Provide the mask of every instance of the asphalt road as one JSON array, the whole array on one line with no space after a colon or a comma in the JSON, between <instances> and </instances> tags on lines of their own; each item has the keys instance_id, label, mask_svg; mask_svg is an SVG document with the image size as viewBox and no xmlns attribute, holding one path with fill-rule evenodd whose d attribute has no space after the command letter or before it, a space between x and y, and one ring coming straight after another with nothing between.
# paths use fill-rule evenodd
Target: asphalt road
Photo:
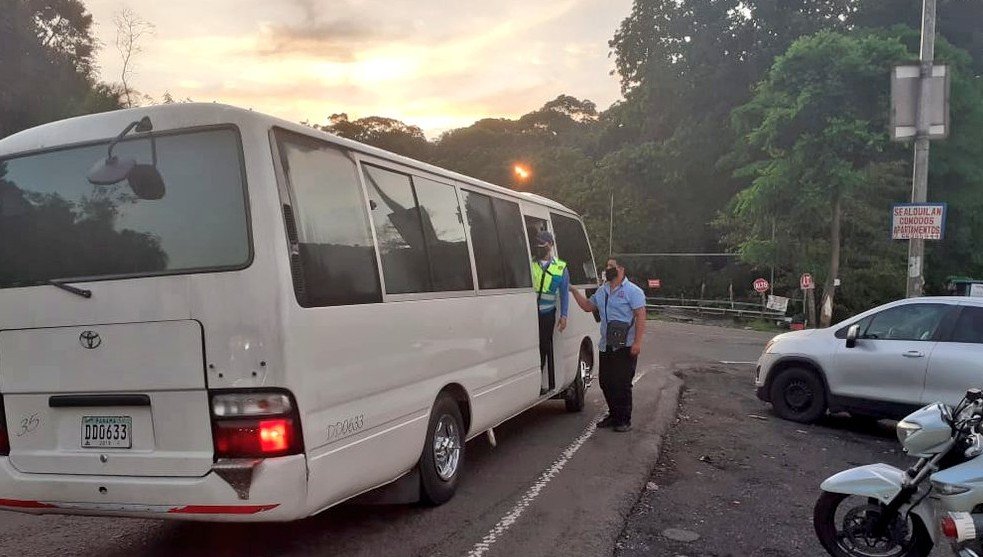
<instances>
[{"instance_id":1,"label":"asphalt road","mask_svg":"<svg viewBox=\"0 0 983 557\"><path fill-rule=\"evenodd\" d=\"M905 468L913 462L902 453L891 421L858 421L846 415L831 416L817 424L806 426L782 420L772 414L768 405L757 400L751 385L752 366L716 364L690 368L682 372L685 387L676 423L668 434L656 468L618 541L617 557L667 556L740 557L818 557L827 555L815 538L811 516L822 479L845 469L881 461ZM699 537L692 541L679 541L680 536L668 529L684 530ZM932 556L951 557L947 548L937 547Z\"/></svg>"},{"instance_id":2,"label":"asphalt road","mask_svg":"<svg viewBox=\"0 0 983 557\"><path fill-rule=\"evenodd\" d=\"M325 556L330 555L459 556L609 555L657 460L662 437L674 418L681 381L672 372L722 360L755 360L767 335L737 330L654 322L638 369L642 375L635 388L635 429L627 435L594 430L593 425L604 406L597 384L588 392L589 406L583 414L566 414L561 401L549 401L497 428L498 448L491 448L483 437L470 442L467 467L457 498L434 510L408 506L376 506L342 505L313 518L290 524L254 525L224 525L58 516L32 516L0 512L0 556L97 556L101 557L160 556Z\"/></svg>"}]
</instances>

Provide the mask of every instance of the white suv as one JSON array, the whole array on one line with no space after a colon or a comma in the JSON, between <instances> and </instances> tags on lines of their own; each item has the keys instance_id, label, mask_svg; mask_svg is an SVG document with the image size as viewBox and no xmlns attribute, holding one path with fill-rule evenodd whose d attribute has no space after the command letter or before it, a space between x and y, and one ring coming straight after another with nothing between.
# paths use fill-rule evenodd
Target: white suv
<instances>
[{"instance_id":1,"label":"white suv","mask_svg":"<svg viewBox=\"0 0 983 557\"><path fill-rule=\"evenodd\" d=\"M802 422L813 422L830 410L864 416L898 418L923 405L939 401L955 405L970 387L983 387L983 298L955 297L926 297L893 302L868 311L827 329L796 331L777 336L768 343L758 362L755 377L758 398L771 404L781 418Z\"/></svg>"}]
</instances>

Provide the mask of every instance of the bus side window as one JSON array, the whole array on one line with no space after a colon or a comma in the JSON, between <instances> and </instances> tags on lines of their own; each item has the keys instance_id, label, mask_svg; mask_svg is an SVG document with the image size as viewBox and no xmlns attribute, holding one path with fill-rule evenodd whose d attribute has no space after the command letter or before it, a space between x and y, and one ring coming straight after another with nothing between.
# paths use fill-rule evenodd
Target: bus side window
<instances>
[{"instance_id":1,"label":"bus side window","mask_svg":"<svg viewBox=\"0 0 983 557\"><path fill-rule=\"evenodd\" d=\"M503 254L499 239L491 197L463 189L465 212L471 235L479 287L483 289L497 289L506 288L508 284L503 263Z\"/></svg>"},{"instance_id":2,"label":"bus side window","mask_svg":"<svg viewBox=\"0 0 983 557\"><path fill-rule=\"evenodd\" d=\"M457 291L474 290L473 281L464 224L455 187L413 175L413 183L421 213L428 250L433 287L434 291Z\"/></svg>"},{"instance_id":3,"label":"bus side window","mask_svg":"<svg viewBox=\"0 0 983 557\"><path fill-rule=\"evenodd\" d=\"M465 233L455 188L420 176L411 176L367 164L363 166L370 200L370 209L375 226L387 292L391 294L473 290L472 276Z\"/></svg>"},{"instance_id":4,"label":"bus side window","mask_svg":"<svg viewBox=\"0 0 983 557\"><path fill-rule=\"evenodd\" d=\"M525 238L522 218L518 203L513 202L498 198L494 198L493 203L498 230L499 241L504 255L504 263L508 287L512 288L531 287L532 283L530 268L530 261Z\"/></svg>"},{"instance_id":5,"label":"bus side window","mask_svg":"<svg viewBox=\"0 0 983 557\"><path fill-rule=\"evenodd\" d=\"M579 220L555 213L550 213L556 238L557 255L567 263L570 275L571 284L578 285L597 284L597 274L586 235L582 225Z\"/></svg>"},{"instance_id":6,"label":"bus side window","mask_svg":"<svg viewBox=\"0 0 983 557\"><path fill-rule=\"evenodd\" d=\"M381 258L387 293L393 294L414 293L432 291L427 251L420 213L412 187L410 176L370 165L363 165L364 174Z\"/></svg>"},{"instance_id":7,"label":"bus side window","mask_svg":"<svg viewBox=\"0 0 983 557\"><path fill-rule=\"evenodd\" d=\"M382 297L373 241L355 164L339 149L311 138L277 129L275 135L285 181L290 190L300 254L300 269L293 269L303 275L303 289L295 292L302 308L382 302Z\"/></svg>"}]
</instances>

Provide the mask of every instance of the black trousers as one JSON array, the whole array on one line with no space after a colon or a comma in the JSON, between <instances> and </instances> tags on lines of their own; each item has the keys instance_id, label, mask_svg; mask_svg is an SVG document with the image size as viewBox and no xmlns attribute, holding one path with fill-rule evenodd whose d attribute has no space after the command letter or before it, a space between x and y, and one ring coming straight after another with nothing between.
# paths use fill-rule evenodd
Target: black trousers
<instances>
[{"instance_id":1,"label":"black trousers","mask_svg":"<svg viewBox=\"0 0 983 557\"><path fill-rule=\"evenodd\" d=\"M554 332L556 324L556 311L546 313L539 313L539 333L541 364L541 370L548 370L548 378L549 390L555 389L555 368L553 344Z\"/></svg>"},{"instance_id":2,"label":"black trousers","mask_svg":"<svg viewBox=\"0 0 983 557\"><path fill-rule=\"evenodd\" d=\"M628 347L613 351L609 350L600 353L599 383L609 409L609 414L616 425L626 425L631 423L632 407L632 381L635 375L637 363L637 358L632 356Z\"/></svg>"}]
</instances>

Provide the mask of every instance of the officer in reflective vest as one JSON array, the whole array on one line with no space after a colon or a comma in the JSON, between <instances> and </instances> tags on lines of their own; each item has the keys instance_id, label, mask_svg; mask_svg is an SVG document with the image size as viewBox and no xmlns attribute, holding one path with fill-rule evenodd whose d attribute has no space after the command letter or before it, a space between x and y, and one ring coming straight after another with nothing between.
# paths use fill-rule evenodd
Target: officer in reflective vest
<instances>
[{"instance_id":1,"label":"officer in reflective vest","mask_svg":"<svg viewBox=\"0 0 983 557\"><path fill-rule=\"evenodd\" d=\"M570 281L566 263L553 257L554 239L550 232L542 231L537 234L534 257L531 264L533 283L537 296L541 365L544 374L541 386L541 395L555 389L555 369L553 345L554 329L562 331L566 328L569 303L569 289ZM557 308L558 304L561 313L557 323Z\"/></svg>"}]
</instances>

